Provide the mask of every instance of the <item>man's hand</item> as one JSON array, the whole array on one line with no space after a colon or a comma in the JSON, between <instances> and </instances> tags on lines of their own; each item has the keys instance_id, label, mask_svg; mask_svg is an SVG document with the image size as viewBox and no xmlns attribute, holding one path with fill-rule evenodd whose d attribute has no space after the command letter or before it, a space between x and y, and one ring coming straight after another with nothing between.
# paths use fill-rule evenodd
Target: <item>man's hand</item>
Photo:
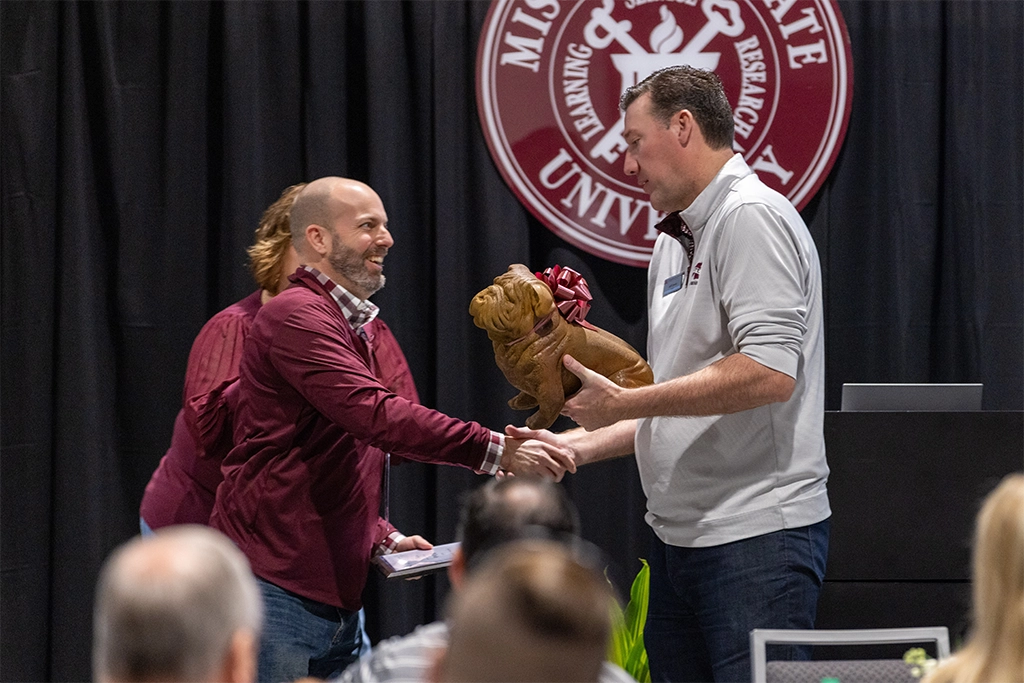
<instances>
[{"instance_id":1,"label":"man's hand","mask_svg":"<svg viewBox=\"0 0 1024 683\"><path fill-rule=\"evenodd\" d=\"M395 548L395 552L399 552L418 549L425 550L433 548L433 545L421 536L419 535L414 535L410 536L407 536L398 542Z\"/></svg>"},{"instance_id":2,"label":"man's hand","mask_svg":"<svg viewBox=\"0 0 1024 683\"><path fill-rule=\"evenodd\" d=\"M601 375L584 366L569 355L564 355L562 364L582 381L582 388L565 402L561 412L589 431L612 424L623 418L621 407L617 402L625 390Z\"/></svg>"},{"instance_id":3,"label":"man's hand","mask_svg":"<svg viewBox=\"0 0 1024 683\"><path fill-rule=\"evenodd\" d=\"M566 435L566 432L559 433L555 433L545 429L541 430L537 430L526 427L520 427L512 425L507 425L505 429L506 436L511 438L525 440L537 440L568 451L574 463L579 464L578 454L574 445Z\"/></svg>"},{"instance_id":4,"label":"man's hand","mask_svg":"<svg viewBox=\"0 0 1024 683\"><path fill-rule=\"evenodd\" d=\"M523 427L507 426L505 432L507 437L538 440L569 451L577 468L592 463L633 454L636 426L636 420L621 420L611 426L590 432L578 427L558 434L545 430L535 430Z\"/></svg>"},{"instance_id":5,"label":"man's hand","mask_svg":"<svg viewBox=\"0 0 1024 683\"><path fill-rule=\"evenodd\" d=\"M535 475L560 481L566 471L575 473L576 466L571 453L568 449L538 440L506 437L504 453L501 462L501 468L515 475Z\"/></svg>"}]
</instances>

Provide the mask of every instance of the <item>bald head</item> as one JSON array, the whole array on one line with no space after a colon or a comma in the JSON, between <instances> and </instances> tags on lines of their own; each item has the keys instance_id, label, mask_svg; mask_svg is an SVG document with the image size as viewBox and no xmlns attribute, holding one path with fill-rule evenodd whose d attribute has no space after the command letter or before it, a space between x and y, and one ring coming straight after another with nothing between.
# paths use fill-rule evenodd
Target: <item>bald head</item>
<instances>
[{"instance_id":1,"label":"bald head","mask_svg":"<svg viewBox=\"0 0 1024 683\"><path fill-rule=\"evenodd\" d=\"M207 527L188 525L162 529L155 536L135 539L121 546L107 560L99 578L94 614L93 677L99 681L176 681L245 680L254 674L256 644L262 621L262 603L259 590L245 557L224 535Z\"/></svg>"},{"instance_id":2,"label":"bald head","mask_svg":"<svg viewBox=\"0 0 1024 683\"><path fill-rule=\"evenodd\" d=\"M380 200L375 191L366 184L356 180L332 176L328 176L310 182L296 197L291 209L289 218L291 227L293 243L300 256L305 256L309 246L306 239L307 228L311 225L316 225L333 230L334 223L347 207L351 208L369 199Z\"/></svg>"}]
</instances>

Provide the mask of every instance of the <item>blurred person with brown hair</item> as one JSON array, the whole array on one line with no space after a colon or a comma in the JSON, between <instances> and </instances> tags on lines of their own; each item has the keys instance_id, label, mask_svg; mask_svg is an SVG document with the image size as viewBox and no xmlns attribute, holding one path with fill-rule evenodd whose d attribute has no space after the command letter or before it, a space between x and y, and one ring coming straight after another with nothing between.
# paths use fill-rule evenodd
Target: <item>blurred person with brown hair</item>
<instances>
[{"instance_id":1,"label":"blurred person with brown hair","mask_svg":"<svg viewBox=\"0 0 1024 683\"><path fill-rule=\"evenodd\" d=\"M259 591L244 555L218 531L199 525L181 525L129 541L114 551L103 565L97 586L94 616L93 665L94 680L104 683L159 681L251 683L255 678L257 645L262 623L262 604Z\"/></svg>"},{"instance_id":2,"label":"blurred person with brown hair","mask_svg":"<svg viewBox=\"0 0 1024 683\"><path fill-rule=\"evenodd\" d=\"M439 656L429 680L446 683L525 682L595 682L599 680L611 632L611 605L613 600L608 582L597 572L579 563L564 545L547 541L526 540L513 542L494 550L450 603L448 647Z\"/></svg>"},{"instance_id":3,"label":"blurred person with brown hair","mask_svg":"<svg viewBox=\"0 0 1024 683\"><path fill-rule=\"evenodd\" d=\"M1024 473L1009 474L987 497L977 517L974 543L972 577L973 619L972 632L965 646L949 659L942 663L924 679L924 683L1021 683L1024 679Z\"/></svg>"}]
</instances>

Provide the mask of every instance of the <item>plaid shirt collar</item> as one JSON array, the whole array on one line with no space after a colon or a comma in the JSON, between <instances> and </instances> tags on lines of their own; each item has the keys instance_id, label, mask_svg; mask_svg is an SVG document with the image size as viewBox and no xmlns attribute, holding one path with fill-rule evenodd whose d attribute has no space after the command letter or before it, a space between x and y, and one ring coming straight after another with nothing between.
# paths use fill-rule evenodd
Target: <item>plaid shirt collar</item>
<instances>
[{"instance_id":1,"label":"plaid shirt collar","mask_svg":"<svg viewBox=\"0 0 1024 683\"><path fill-rule=\"evenodd\" d=\"M311 274L322 285L326 288L339 307L352 329L357 332L361 332L363 327L374 319L379 314L379 308L368 300L360 300L344 288L316 269L307 265L301 267Z\"/></svg>"}]
</instances>

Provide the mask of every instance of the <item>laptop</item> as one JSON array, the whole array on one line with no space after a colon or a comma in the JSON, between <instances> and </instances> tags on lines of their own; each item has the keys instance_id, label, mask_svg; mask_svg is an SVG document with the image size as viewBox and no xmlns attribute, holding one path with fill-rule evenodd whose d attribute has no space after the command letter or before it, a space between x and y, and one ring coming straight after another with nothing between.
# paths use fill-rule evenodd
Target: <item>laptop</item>
<instances>
[{"instance_id":1,"label":"laptop","mask_svg":"<svg viewBox=\"0 0 1024 683\"><path fill-rule=\"evenodd\" d=\"M844 383L842 387L841 411L932 411L953 412L981 410L983 383L925 384Z\"/></svg>"}]
</instances>

